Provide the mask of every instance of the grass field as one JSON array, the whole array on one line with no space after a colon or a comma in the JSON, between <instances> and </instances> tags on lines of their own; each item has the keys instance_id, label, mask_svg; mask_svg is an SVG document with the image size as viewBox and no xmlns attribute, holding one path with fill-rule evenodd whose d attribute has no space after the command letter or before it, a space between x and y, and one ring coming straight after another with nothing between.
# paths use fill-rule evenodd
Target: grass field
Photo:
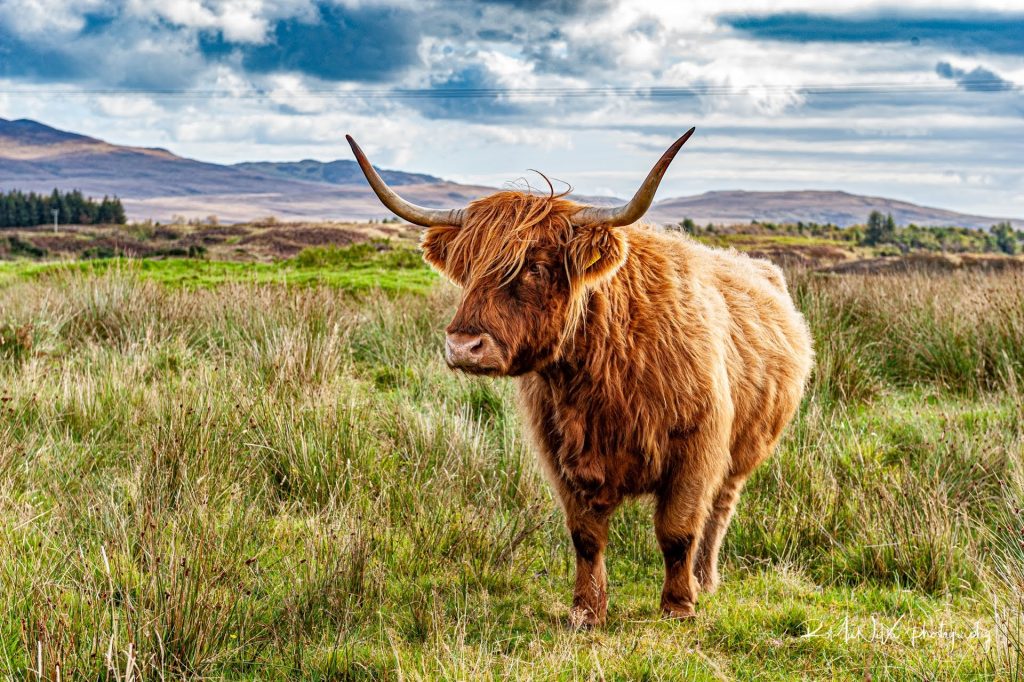
<instances>
[{"instance_id":1,"label":"grass field","mask_svg":"<svg viewBox=\"0 0 1024 682\"><path fill-rule=\"evenodd\" d=\"M297 285L303 286L324 285L346 292L356 292L374 289L391 293L426 293L439 279L422 260L418 252L407 245L393 245L385 241L372 241L345 247L310 247L293 258L271 262L249 262L180 258L152 259L122 259L118 258L72 261L37 262L26 260L0 262L0 284L19 279L44 279L68 273L101 275L112 269L131 273L139 279L176 287L195 288L213 287L230 283Z\"/></svg>"},{"instance_id":2,"label":"grass field","mask_svg":"<svg viewBox=\"0 0 1024 682\"><path fill-rule=\"evenodd\" d=\"M628 505L615 516L609 553L610 611L606 629L576 632L566 626L574 557L557 508L520 433L510 382L457 376L445 368L439 349L458 293L403 255L327 250L309 252L283 263L232 270L226 264L179 261L60 266L15 264L0 269L0 674L18 679L568 679L1020 679L1024 566L1024 424L1024 276L1015 273L830 277L791 272L791 285L814 330L819 362L807 399L777 455L753 477L726 542L722 588L700 602L693 622L668 622L657 618L662 566L646 502Z\"/></svg>"}]
</instances>

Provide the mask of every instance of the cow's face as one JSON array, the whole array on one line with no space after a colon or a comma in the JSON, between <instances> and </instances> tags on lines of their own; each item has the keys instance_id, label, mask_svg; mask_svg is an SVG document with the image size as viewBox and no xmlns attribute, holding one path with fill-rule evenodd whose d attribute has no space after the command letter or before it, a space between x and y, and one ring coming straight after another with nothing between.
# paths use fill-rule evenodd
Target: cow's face
<instances>
[{"instance_id":1,"label":"cow's face","mask_svg":"<svg viewBox=\"0 0 1024 682\"><path fill-rule=\"evenodd\" d=\"M346 136L369 185L385 206L413 224L428 227L423 243L426 260L465 290L459 308L447 330L446 359L451 367L473 373L499 375L518 375L542 368L570 344L585 315L589 290L612 276L625 260L628 246L621 227L637 222L652 204L658 185L678 151L694 132L692 127L662 154L628 204L612 207L581 206L553 193L546 197L520 192L500 192L463 208L443 209L421 207L404 199L387 185L351 136Z\"/></svg>"},{"instance_id":2,"label":"cow's face","mask_svg":"<svg viewBox=\"0 0 1024 682\"><path fill-rule=\"evenodd\" d=\"M472 204L461 227L436 226L427 230L423 242L425 260L464 289L458 310L446 329L445 360L451 368L475 374L516 376L538 369L556 358L583 315L589 289L612 276L625 259L627 247L622 229L599 226L576 227L570 219L579 206L561 199L505 191Z\"/></svg>"}]
</instances>

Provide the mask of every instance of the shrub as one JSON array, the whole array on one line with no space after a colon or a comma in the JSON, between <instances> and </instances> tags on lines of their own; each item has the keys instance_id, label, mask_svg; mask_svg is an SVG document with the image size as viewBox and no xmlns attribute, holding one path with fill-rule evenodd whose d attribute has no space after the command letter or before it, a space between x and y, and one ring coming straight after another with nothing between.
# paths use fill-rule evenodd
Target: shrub
<instances>
[{"instance_id":1,"label":"shrub","mask_svg":"<svg viewBox=\"0 0 1024 682\"><path fill-rule=\"evenodd\" d=\"M16 235L11 235L0 239L6 244L4 249L10 256L17 257L25 257L37 259L47 255L47 250L21 238Z\"/></svg>"}]
</instances>

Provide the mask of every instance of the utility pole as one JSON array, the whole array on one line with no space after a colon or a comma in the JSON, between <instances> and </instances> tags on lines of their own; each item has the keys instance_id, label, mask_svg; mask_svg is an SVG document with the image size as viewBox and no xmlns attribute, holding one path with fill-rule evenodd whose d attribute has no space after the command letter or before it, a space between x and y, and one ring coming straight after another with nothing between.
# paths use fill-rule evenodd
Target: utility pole
<instances>
[{"instance_id":1,"label":"utility pole","mask_svg":"<svg viewBox=\"0 0 1024 682\"><path fill-rule=\"evenodd\" d=\"M54 224L54 233L56 234L58 231L58 221L59 209L55 208L50 210L53 216Z\"/></svg>"}]
</instances>

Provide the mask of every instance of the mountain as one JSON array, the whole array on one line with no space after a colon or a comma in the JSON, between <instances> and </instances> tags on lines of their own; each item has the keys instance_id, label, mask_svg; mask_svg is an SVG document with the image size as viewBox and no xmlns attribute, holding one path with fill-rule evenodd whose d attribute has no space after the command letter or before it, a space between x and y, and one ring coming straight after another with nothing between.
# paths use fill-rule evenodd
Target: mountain
<instances>
[{"instance_id":1,"label":"mountain","mask_svg":"<svg viewBox=\"0 0 1024 682\"><path fill-rule=\"evenodd\" d=\"M89 196L119 195L131 219L167 220L174 214L196 219L215 214L223 222L240 222L273 215L283 219L326 220L366 220L391 216L376 199L354 161L249 162L226 166L180 157L164 149L113 145L102 140L60 130L26 119L12 121L0 119L0 188L50 193L51 189L79 189ZM757 221L834 223L843 226L864 222L871 210L892 213L898 223L987 227L1001 219L920 206L887 198L861 196L838 191L794 191L772 192L719 191L688 197L668 198L657 202L647 216L655 223L676 223L688 217L701 224ZM495 190L489 187L459 184L428 175L378 168L387 182L403 188L401 193L413 202L432 207L460 206ZM580 196L578 200L606 205L620 200ZM1017 227L1024 227L1024 220L1012 220Z\"/></svg>"},{"instance_id":2,"label":"mountain","mask_svg":"<svg viewBox=\"0 0 1024 682\"><path fill-rule=\"evenodd\" d=\"M224 222L239 222L272 215L287 219L330 220L384 218L390 215L368 188L361 174L354 175L355 162L346 160L323 164L317 162L240 164L235 166L208 163L180 157L164 149L113 145L97 139L60 130L26 119L12 121L0 119L0 189L16 189L49 193L55 187L63 190L78 189L91 196L116 195L122 199L130 219L168 220L174 214L196 219L216 214ZM488 188L452 183L430 176L378 169L386 178L398 180L409 199L430 206L462 205L494 190Z\"/></svg>"},{"instance_id":3,"label":"mountain","mask_svg":"<svg viewBox=\"0 0 1024 682\"><path fill-rule=\"evenodd\" d=\"M0 156L7 158L35 158L40 155L44 156L55 151L59 147L67 151L105 145L101 141L78 134L61 131L28 119L22 119L11 121L0 119Z\"/></svg>"},{"instance_id":4,"label":"mountain","mask_svg":"<svg viewBox=\"0 0 1024 682\"><path fill-rule=\"evenodd\" d=\"M365 179L357 163L351 160L339 160L328 162L323 162L307 159L297 162L250 162L236 163L233 167L243 171L295 180L300 180L340 185L362 184ZM382 177L389 185L396 186L418 184L443 183L442 179L431 175L410 173L399 171L378 169Z\"/></svg>"},{"instance_id":5,"label":"mountain","mask_svg":"<svg viewBox=\"0 0 1024 682\"><path fill-rule=\"evenodd\" d=\"M96 139L59 130L25 119L10 121L0 119L0 187L49 192L55 187L62 189L79 189L90 195L115 194L124 198L222 193L279 192L281 181L260 175L251 174L225 166L182 158L164 149L117 146Z\"/></svg>"},{"instance_id":6,"label":"mountain","mask_svg":"<svg viewBox=\"0 0 1024 682\"><path fill-rule=\"evenodd\" d=\"M975 228L987 228L1002 219L961 213L948 210L926 207L894 199L853 194L841 191L824 191L802 190L777 192L737 191L715 191L693 196L667 199L657 202L649 214L656 222L673 223L688 217L700 224L744 223L756 220L763 222L812 222L845 226L864 223L872 210L891 215L897 224L904 225L911 223L923 226L947 226L952 225ZM1024 220L1010 220L1019 227L1024 227Z\"/></svg>"}]
</instances>

